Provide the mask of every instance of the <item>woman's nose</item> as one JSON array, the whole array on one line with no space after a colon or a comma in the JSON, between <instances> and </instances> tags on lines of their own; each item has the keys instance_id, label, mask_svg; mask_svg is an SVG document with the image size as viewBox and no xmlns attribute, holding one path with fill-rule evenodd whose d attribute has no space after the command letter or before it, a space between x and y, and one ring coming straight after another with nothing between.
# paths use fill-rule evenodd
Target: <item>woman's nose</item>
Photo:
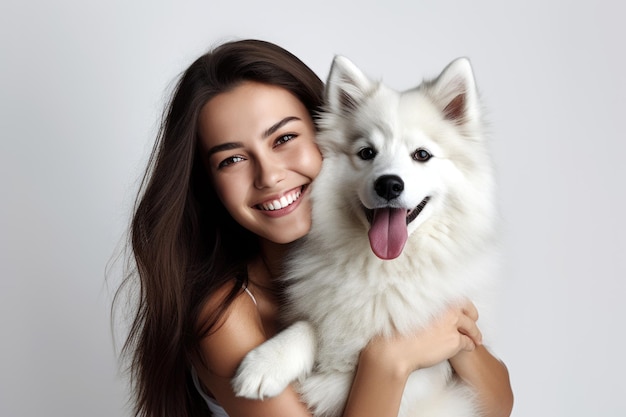
<instances>
[{"instance_id":1,"label":"woman's nose","mask_svg":"<svg viewBox=\"0 0 626 417\"><path fill-rule=\"evenodd\" d=\"M256 189L270 188L274 186L285 178L285 170L280 162L269 158L262 160L257 160L256 168L255 185Z\"/></svg>"}]
</instances>

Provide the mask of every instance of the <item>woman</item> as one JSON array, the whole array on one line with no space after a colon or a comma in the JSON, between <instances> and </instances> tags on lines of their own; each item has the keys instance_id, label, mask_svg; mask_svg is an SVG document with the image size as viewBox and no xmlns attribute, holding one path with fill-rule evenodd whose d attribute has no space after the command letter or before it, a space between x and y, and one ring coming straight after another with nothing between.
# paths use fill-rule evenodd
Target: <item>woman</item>
<instances>
[{"instance_id":1,"label":"woman","mask_svg":"<svg viewBox=\"0 0 626 417\"><path fill-rule=\"evenodd\" d=\"M207 405L215 415L244 416L311 416L291 387L273 399L256 401L235 397L229 382L244 355L279 331L280 290L275 279L288 245L309 232L311 218L308 188L321 168L322 158L316 146L314 118L322 103L323 83L306 65L284 49L264 41L248 40L223 44L195 61L181 77L165 115L136 206L131 228L131 243L140 284L138 308L123 351L131 357L130 369L135 398L136 416L205 416ZM506 367L481 346L475 307L470 303L460 308L452 308L428 328L412 336L374 339L362 352L344 416L397 416L404 383L410 372L449 359L459 378L474 386L487 416L509 416L513 402Z\"/></svg>"}]
</instances>

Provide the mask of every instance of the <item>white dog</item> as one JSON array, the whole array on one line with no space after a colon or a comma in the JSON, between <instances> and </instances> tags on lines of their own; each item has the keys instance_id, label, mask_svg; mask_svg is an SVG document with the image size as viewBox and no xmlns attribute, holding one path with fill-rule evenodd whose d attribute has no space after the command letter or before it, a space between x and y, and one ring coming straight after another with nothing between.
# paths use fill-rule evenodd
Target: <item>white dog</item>
<instances>
[{"instance_id":1,"label":"white dog","mask_svg":"<svg viewBox=\"0 0 626 417\"><path fill-rule=\"evenodd\" d=\"M292 325L248 354L232 383L236 394L254 399L277 395L290 383L298 380L297 388L315 416L338 416L342 413L361 350L374 335L414 332L426 325L452 303L468 298L474 302L481 313L481 328L484 334L485 296L494 271L495 204L492 166L484 137L480 103L470 63L464 57L451 62L436 79L400 93L370 79L345 57L338 56L334 60L327 83L327 107L321 116L318 142L324 156L323 168L312 186L313 212L312 230L294 251L288 263L285 278L289 302L285 316ZM406 385L400 412L401 416L442 417L477 416L478 412L470 388L453 379L449 363L445 361L433 367L413 372Z\"/></svg>"}]
</instances>

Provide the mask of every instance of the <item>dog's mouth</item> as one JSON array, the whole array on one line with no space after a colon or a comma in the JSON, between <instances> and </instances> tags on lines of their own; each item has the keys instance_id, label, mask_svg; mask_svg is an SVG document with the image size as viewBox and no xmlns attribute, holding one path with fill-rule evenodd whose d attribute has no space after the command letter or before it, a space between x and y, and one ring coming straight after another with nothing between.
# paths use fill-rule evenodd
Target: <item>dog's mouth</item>
<instances>
[{"instance_id":1,"label":"dog's mouth","mask_svg":"<svg viewBox=\"0 0 626 417\"><path fill-rule=\"evenodd\" d=\"M430 199L430 196L426 196L415 208L411 210L407 210L406 221L406 225L408 225L414 220L415 220L424 208ZM374 217L375 209L368 209L363 207L366 217L371 226Z\"/></svg>"},{"instance_id":2,"label":"dog's mouth","mask_svg":"<svg viewBox=\"0 0 626 417\"><path fill-rule=\"evenodd\" d=\"M431 197L426 196L414 209L409 211L401 208L384 207L375 209L370 209L364 208L366 217L371 226L368 235L371 248L375 255L382 259L387 260L394 259L400 255L408 238L407 226L421 213Z\"/></svg>"}]
</instances>

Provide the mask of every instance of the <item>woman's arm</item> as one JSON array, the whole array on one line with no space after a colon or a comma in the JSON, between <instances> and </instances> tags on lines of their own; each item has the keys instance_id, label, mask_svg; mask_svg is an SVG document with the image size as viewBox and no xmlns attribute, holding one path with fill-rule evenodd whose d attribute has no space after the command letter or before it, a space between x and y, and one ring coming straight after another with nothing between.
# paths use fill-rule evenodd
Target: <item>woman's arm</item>
<instances>
[{"instance_id":1,"label":"woman's arm","mask_svg":"<svg viewBox=\"0 0 626 417\"><path fill-rule=\"evenodd\" d=\"M483 417L506 417L510 416L513 405L513 393L510 383L508 371L504 363L492 355L483 345L477 347L472 351L464 351L459 353L449 360L457 375L466 383L474 388L478 395L483 412Z\"/></svg>"},{"instance_id":2,"label":"woman's arm","mask_svg":"<svg viewBox=\"0 0 626 417\"><path fill-rule=\"evenodd\" d=\"M481 338L472 313L467 311L473 307L470 302L468 307L451 308L427 328L412 335L389 338L378 337L372 340L361 353L357 369L343 417L397 417L406 381L412 371L431 366L449 358L461 378L476 388L489 416L506 416L500 412L506 408L507 402L499 400L500 390L492 390L503 383L501 376L489 376L489 373L500 369L489 360L493 356L481 354L484 349L475 349ZM262 400L251 400L235 396L231 386L231 379L244 356L266 339L257 309L249 297L241 295L232 303L218 330L202 341L201 346L203 358L209 369L197 369L200 379L231 417L253 415L259 417L270 416L311 417L310 413L293 388L289 387L275 398ZM476 366L483 376L475 377ZM503 381L508 383L508 376Z\"/></svg>"},{"instance_id":3,"label":"woman's arm","mask_svg":"<svg viewBox=\"0 0 626 417\"><path fill-rule=\"evenodd\" d=\"M474 389L477 394L482 412L482 417L507 417L511 414L513 403L513 395L508 372L505 364L493 356L482 344L482 336L476 324L479 316L477 308L468 300L461 308L461 312L470 320L467 326L467 330L460 330L470 336L475 344L475 349L465 349L450 357L449 361L459 378Z\"/></svg>"},{"instance_id":4,"label":"woman's arm","mask_svg":"<svg viewBox=\"0 0 626 417\"><path fill-rule=\"evenodd\" d=\"M252 400L240 397L236 397L231 386L231 380L243 357L251 350L266 340L256 306L247 295L242 294L231 304L218 329L201 342L201 350L206 367L196 370L206 390L212 394L231 417L251 416L260 417L268 416L277 417L312 417L307 409L291 385L278 396L262 400ZM397 417L401 398L412 361L398 356L398 345L386 339L378 338L371 342L360 356L358 367L344 414L345 417ZM408 351L409 356L415 356L414 352Z\"/></svg>"},{"instance_id":5,"label":"woman's arm","mask_svg":"<svg viewBox=\"0 0 626 417\"><path fill-rule=\"evenodd\" d=\"M312 417L305 405L301 402L297 393L290 387L277 396L263 400L252 400L235 396L231 384L232 379L239 365L247 353L267 339L256 305L247 294L242 293L232 302L215 331L201 341L201 353L206 367L197 370L199 377L205 388L227 412L230 417L254 416L259 417L269 416L282 417ZM208 310L216 307L209 302L206 306ZM221 297L217 293L214 299L221 303Z\"/></svg>"},{"instance_id":6,"label":"woman's arm","mask_svg":"<svg viewBox=\"0 0 626 417\"><path fill-rule=\"evenodd\" d=\"M474 388L480 403L483 417L510 417L513 404L513 395L506 366L492 355L482 344L482 335L476 324L478 313L474 305L469 301L462 305L451 307L425 329L414 334L400 337L387 338L377 337L362 351L359 366L352 388L351 399L348 403L344 417L364 415L369 412L383 416L396 416L404 387L410 373L416 370L429 367L448 359L459 378ZM379 395L369 397L360 393L375 392L377 388Z\"/></svg>"},{"instance_id":7,"label":"woman's arm","mask_svg":"<svg viewBox=\"0 0 626 417\"><path fill-rule=\"evenodd\" d=\"M397 416L404 387L411 372L430 367L462 352L473 350L482 337L475 323L475 319L471 319L473 305L469 302L468 305L450 308L429 326L413 334L386 338L381 336L373 339L361 353L359 365L345 412L344 417L369 415L388 416ZM377 393L376 395L366 395L367 391Z\"/></svg>"}]
</instances>

